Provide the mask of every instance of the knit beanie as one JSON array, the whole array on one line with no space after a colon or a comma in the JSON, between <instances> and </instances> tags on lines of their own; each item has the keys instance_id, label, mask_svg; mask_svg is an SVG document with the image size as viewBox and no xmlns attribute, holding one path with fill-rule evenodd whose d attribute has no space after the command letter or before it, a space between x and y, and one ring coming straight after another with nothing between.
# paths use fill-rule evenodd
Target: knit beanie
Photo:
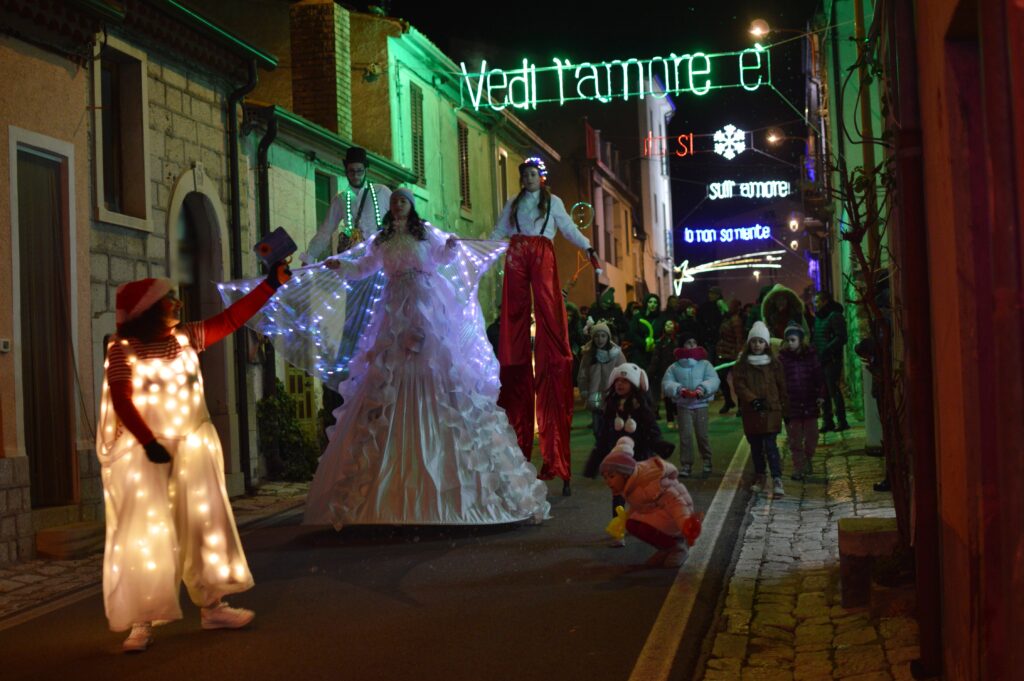
<instances>
[{"instance_id":1,"label":"knit beanie","mask_svg":"<svg viewBox=\"0 0 1024 681\"><path fill-rule=\"evenodd\" d=\"M770 343L770 333L764 322L760 321L755 321L748 334L747 342L754 338L760 338L766 343Z\"/></svg>"},{"instance_id":2,"label":"knit beanie","mask_svg":"<svg viewBox=\"0 0 1024 681\"><path fill-rule=\"evenodd\" d=\"M608 335L610 339L611 334L610 329L607 323L603 321L598 322L591 327L590 334L592 338L597 332L602 332Z\"/></svg>"},{"instance_id":3,"label":"knit beanie","mask_svg":"<svg viewBox=\"0 0 1024 681\"><path fill-rule=\"evenodd\" d=\"M174 284L171 280L164 278L147 278L123 284L116 289L116 324L119 328L126 323L137 318L164 297L174 288Z\"/></svg>"},{"instance_id":4,"label":"knit beanie","mask_svg":"<svg viewBox=\"0 0 1024 681\"><path fill-rule=\"evenodd\" d=\"M634 442L632 438L624 436L620 438L609 454L604 458L599 467L600 473L610 472L614 472L629 476L633 474L636 468L636 461L634 457Z\"/></svg>"},{"instance_id":5,"label":"knit beanie","mask_svg":"<svg viewBox=\"0 0 1024 681\"><path fill-rule=\"evenodd\" d=\"M792 321L785 329L783 336L785 339L792 335L796 335L798 337L802 340L804 339L805 335L804 329L798 324Z\"/></svg>"},{"instance_id":6,"label":"knit beanie","mask_svg":"<svg viewBox=\"0 0 1024 681\"><path fill-rule=\"evenodd\" d=\"M415 207L415 198L411 190L405 187L399 187L392 192L392 196L400 196L406 199L414 209Z\"/></svg>"}]
</instances>

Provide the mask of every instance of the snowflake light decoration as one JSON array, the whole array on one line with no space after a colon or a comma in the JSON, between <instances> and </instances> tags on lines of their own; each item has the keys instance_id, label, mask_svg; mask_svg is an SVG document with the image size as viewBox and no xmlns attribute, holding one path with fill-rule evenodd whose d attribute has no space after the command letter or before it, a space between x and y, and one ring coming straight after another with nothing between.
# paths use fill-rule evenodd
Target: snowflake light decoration
<instances>
[{"instance_id":1,"label":"snowflake light decoration","mask_svg":"<svg viewBox=\"0 0 1024 681\"><path fill-rule=\"evenodd\" d=\"M714 143L714 151L728 160L731 160L741 153L746 150L745 137L746 133L731 124L727 124L721 129L715 132L713 137Z\"/></svg>"}]
</instances>

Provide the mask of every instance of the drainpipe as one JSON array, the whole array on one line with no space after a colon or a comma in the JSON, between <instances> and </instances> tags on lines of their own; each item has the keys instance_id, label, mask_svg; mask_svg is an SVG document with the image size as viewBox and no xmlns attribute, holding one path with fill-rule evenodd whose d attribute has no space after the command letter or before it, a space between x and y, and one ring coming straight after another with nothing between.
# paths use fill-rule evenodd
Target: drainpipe
<instances>
[{"instance_id":1,"label":"drainpipe","mask_svg":"<svg viewBox=\"0 0 1024 681\"><path fill-rule=\"evenodd\" d=\"M834 96L835 103L833 109L835 123L833 127L837 141L837 157L841 176L846 176L847 171L846 162L846 142L844 132L844 102L842 98L842 90L840 86L842 70L839 52L839 37L836 19L836 5L832 6L832 16L829 22L831 26L831 45L834 79L831 89ZM838 246L840 226L833 221L833 232L825 242L828 267L827 286L822 288L835 296L834 281L833 243L832 239L833 235ZM834 249L841 253L841 248Z\"/></svg>"},{"instance_id":2,"label":"drainpipe","mask_svg":"<svg viewBox=\"0 0 1024 681\"><path fill-rule=\"evenodd\" d=\"M261 240L269 235L271 230L269 186L269 150L278 133L279 124L278 119L273 108L268 108L266 114L266 131L258 144L257 153L257 190L259 214L258 224L259 234ZM262 368L263 376L263 391L265 396L275 393L276 387L276 364L273 346L268 343Z\"/></svg>"},{"instance_id":3,"label":"drainpipe","mask_svg":"<svg viewBox=\"0 0 1024 681\"><path fill-rule=\"evenodd\" d=\"M230 267L232 279L242 279L242 251L240 186L241 182L238 157L239 151L238 106L242 99L256 87L258 81L256 60L251 60L248 69L248 81L240 88L230 93L227 108L229 135L229 180L231 195L230 240ZM234 334L235 383L239 438L238 446L245 489L248 494L252 491L251 458L249 443L249 427L247 367L247 345L246 330L242 329Z\"/></svg>"}]
</instances>

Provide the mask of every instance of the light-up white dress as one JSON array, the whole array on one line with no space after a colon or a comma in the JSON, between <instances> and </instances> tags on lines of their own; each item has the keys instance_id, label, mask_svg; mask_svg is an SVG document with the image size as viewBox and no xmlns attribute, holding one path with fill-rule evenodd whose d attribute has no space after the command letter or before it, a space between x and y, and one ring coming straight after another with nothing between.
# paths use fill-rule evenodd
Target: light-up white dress
<instances>
[{"instance_id":1,"label":"light-up white dress","mask_svg":"<svg viewBox=\"0 0 1024 681\"><path fill-rule=\"evenodd\" d=\"M198 356L185 334L175 333L182 352L173 359L136 357L129 340L119 339L132 370L133 402L141 417L173 457L171 465L150 463L142 447L120 422L112 406L108 382L104 376L97 444L105 500L106 540L103 570L104 603L111 631L123 631L140 622L162 623L180 618L179 585L183 578L194 603L204 607L222 596L252 588L253 580L240 542L224 482L222 447L206 406Z\"/></svg>"},{"instance_id":2,"label":"light-up white dress","mask_svg":"<svg viewBox=\"0 0 1024 681\"><path fill-rule=\"evenodd\" d=\"M366 332L361 337L349 367L350 378L339 385L345 403L334 412L336 420L308 495L305 517L306 524L332 524L336 529L355 524L491 524L544 519L550 510L544 484L537 479L536 469L523 457L504 411L497 406L497 364L482 332L469 332L481 325L463 323L470 307L460 303L460 293L437 270L456 261L456 248L446 248L447 234L428 226L426 241L404 234L380 241L377 233L358 258L339 257L341 267L336 274L355 281L383 269L386 279Z\"/></svg>"}]
</instances>

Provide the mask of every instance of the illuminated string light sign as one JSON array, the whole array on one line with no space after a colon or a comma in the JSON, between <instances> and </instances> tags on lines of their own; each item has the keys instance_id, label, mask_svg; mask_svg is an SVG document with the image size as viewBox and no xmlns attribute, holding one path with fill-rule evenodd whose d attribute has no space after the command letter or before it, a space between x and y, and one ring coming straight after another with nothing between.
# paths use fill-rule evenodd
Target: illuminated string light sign
<instances>
[{"instance_id":1,"label":"illuminated string light sign","mask_svg":"<svg viewBox=\"0 0 1024 681\"><path fill-rule=\"evenodd\" d=\"M553 58L551 66L538 66L523 58L521 67L509 70L489 68L486 60L482 60L478 69L472 72L464 62L460 63L460 90L463 107L468 101L474 110L488 108L497 111L510 107L517 109L536 109L539 103L558 102L560 106L571 101L594 101L605 103L618 99L652 96L658 98L689 93L702 97L715 89L738 88L753 91L771 84L770 54L764 47L757 45L740 51L707 54L703 52L652 58L643 60L633 58L600 63L584 62L576 64L567 59Z\"/></svg>"},{"instance_id":2,"label":"illuminated string light sign","mask_svg":"<svg viewBox=\"0 0 1024 681\"><path fill-rule=\"evenodd\" d=\"M793 193L790 181L775 180L739 182L731 180L724 180L720 182L709 183L707 189L707 197L711 200L716 200L736 198L755 199L766 199L783 198Z\"/></svg>"},{"instance_id":3,"label":"illuminated string light sign","mask_svg":"<svg viewBox=\"0 0 1024 681\"><path fill-rule=\"evenodd\" d=\"M771 226L756 224L752 226L742 227L710 228L683 228L683 238L686 243L726 243L742 241L760 241L772 239Z\"/></svg>"},{"instance_id":4,"label":"illuminated string light sign","mask_svg":"<svg viewBox=\"0 0 1024 681\"><path fill-rule=\"evenodd\" d=\"M649 157L673 155L683 159L698 153L713 152L730 161L748 149L746 138L748 133L731 124L727 124L712 134L683 133L675 137L655 136L650 132L643 140L643 157Z\"/></svg>"},{"instance_id":5,"label":"illuminated string light sign","mask_svg":"<svg viewBox=\"0 0 1024 681\"><path fill-rule=\"evenodd\" d=\"M695 277L704 274L716 273L725 270L752 269L780 269L782 257L784 250L773 250L750 253L714 261L691 267L687 259L673 268L675 275L673 281L674 292L677 296L681 294L683 284L695 281Z\"/></svg>"}]
</instances>

